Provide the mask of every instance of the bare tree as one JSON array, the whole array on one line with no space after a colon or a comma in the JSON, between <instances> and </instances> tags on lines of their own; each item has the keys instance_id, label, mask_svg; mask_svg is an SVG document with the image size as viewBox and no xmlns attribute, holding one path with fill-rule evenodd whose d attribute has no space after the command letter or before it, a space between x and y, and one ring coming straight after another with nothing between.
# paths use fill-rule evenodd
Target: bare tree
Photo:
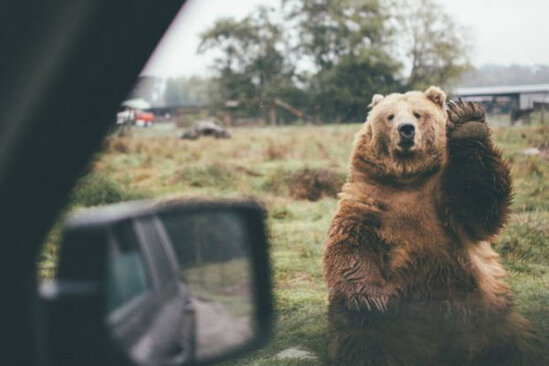
<instances>
[{"instance_id":1,"label":"bare tree","mask_svg":"<svg viewBox=\"0 0 549 366\"><path fill-rule=\"evenodd\" d=\"M395 44L407 69L406 82L408 88L424 88L431 84L440 85L447 87L453 86L461 77L464 73L472 69L469 59L469 55L471 48L471 39L466 30L459 26L449 14L438 4L432 0L397 0L394 15L397 40Z\"/></svg>"}]
</instances>

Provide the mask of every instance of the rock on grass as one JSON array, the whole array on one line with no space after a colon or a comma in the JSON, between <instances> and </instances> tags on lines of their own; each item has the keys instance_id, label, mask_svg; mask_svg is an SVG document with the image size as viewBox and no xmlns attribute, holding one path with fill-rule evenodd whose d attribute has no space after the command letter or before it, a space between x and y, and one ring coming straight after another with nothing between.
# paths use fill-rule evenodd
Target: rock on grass
<instances>
[{"instance_id":1,"label":"rock on grass","mask_svg":"<svg viewBox=\"0 0 549 366\"><path fill-rule=\"evenodd\" d=\"M302 360L316 360L318 357L313 353L299 347L292 347L284 350L276 354L274 357L277 360L293 359Z\"/></svg>"}]
</instances>

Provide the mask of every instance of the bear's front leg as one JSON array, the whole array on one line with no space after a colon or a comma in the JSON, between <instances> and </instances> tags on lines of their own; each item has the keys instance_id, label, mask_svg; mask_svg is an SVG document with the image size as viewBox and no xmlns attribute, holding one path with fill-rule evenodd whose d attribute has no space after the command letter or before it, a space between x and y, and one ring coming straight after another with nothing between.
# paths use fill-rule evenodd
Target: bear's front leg
<instances>
[{"instance_id":1,"label":"bear's front leg","mask_svg":"<svg viewBox=\"0 0 549 366\"><path fill-rule=\"evenodd\" d=\"M489 129L485 121L485 113L479 105L471 102L460 101L448 103L448 124L447 129L449 162L443 176L441 188L444 213L450 223L463 228L472 240L485 240L498 232L504 224L508 216L511 199L511 180L509 170L502 158L501 153L494 145L491 138Z\"/></svg>"},{"instance_id":2,"label":"bear's front leg","mask_svg":"<svg viewBox=\"0 0 549 366\"><path fill-rule=\"evenodd\" d=\"M352 311L365 310L372 310L385 311L390 297L395 289L393 284L389 283L387 276L388 268L388 258L386 245L381 243L374 231L361 223L348 222L339 222L337 215L328 233L325 245L323 260L324 278L329 288L331 298L338 298L343 300L347 309Z\"/></svg>"},{"instance_id":3,"label":"bear's front leg","mask_svg":"<svg viewBox=\"0 0 549 366\"><path fill-rule=\"evenodd\" d=\"M373 228L364 223L364 219L360 220L346 219L337 214L327 235L323 259L324 277L330 291L329 302L329 323L328 328L329 352L334 365L384 365L389 355L376 345L376 340L372 339L371 332L365 323L366 319L379 316L387 310L388 303L395 290L395 286L388 279L387 247L378 239Z\"/></svg>"}]
</instances>

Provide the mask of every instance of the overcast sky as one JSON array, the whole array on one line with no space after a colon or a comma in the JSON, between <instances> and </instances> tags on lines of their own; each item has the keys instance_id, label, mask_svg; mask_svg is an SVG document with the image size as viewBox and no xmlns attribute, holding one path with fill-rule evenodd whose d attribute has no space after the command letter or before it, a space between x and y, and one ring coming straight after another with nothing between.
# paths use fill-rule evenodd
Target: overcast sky
<instances>
[{"instance_id":1,"label":"overcast sky","mask_svg":"<svg viewBox=\"0 0 549 366\"><path fill-rule=\"evenodd\" d=\"M474 38L473 42L472 62L476 66L488 63L506 64L549 64L549 0L437 0L445 7L449 14L454 15L458 23L466 27ZM188 0L176 18L143 71L145 75L166 76L188 76L196 74L205 76L209 74L208 64L209 58L195 54L199 43L199 34L212 25L217 18L227 16L242 18L259 5L277 4L279 0Z\"/></svg>"}]
</instances>

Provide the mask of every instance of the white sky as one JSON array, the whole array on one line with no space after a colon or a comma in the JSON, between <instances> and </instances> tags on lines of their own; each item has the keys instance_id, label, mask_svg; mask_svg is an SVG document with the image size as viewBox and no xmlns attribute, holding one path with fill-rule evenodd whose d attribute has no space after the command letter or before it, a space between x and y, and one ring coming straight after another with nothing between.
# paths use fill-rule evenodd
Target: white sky
<instances>
[{"instance_id":1,"label":"white sky","mask_svg":"<svg viewBox=\"0 0 549 366\"><path fill-rule=\"evenodd\" d=\"M453 14L459 24L465 26L473 37L474 50L472 54L473 65L478 66L486 63L509 64L549 64L549 0L438 0L447 10L449 14ZM172 76L209 75L208 64L210 60L207 56L195 55L199 42L199 34L209 27L220 17L233 16L237 18L243 18L258 5L277 5L279 0L188 0L176 18L144 69L142 74L168 77Z\"/></svg>"}]
</instances>

